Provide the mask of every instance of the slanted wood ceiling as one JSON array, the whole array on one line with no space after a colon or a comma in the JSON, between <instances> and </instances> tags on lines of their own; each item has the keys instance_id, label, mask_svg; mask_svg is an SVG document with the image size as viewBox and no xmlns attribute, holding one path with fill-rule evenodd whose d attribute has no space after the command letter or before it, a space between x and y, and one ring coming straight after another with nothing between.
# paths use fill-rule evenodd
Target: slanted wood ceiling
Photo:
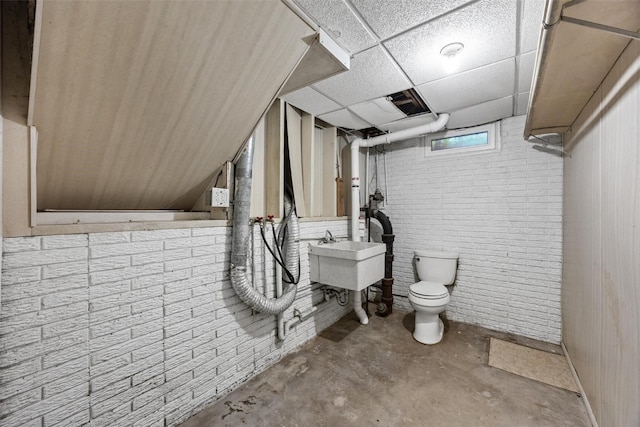
<instances>
[{"instance_id":1,"label":"slanted wood ceiling","mask_svg":"<svg viewBox=\"0 0 640 427\"><path fill-rule=\"evenodd\" d=\"M617 59L630 41L629 38L592 28L577 25L559 20L561 13L566 16L635 32L640 31L640 2L635 0L600 1L588 0L580 2L566 0L548 1L545 19L548 24L553 24L541 37L542 45L538 51L525 131L525 136L567 131L611 69Z\"/></svg>"},{"instance_id":2,"label":"slanted wood ceiling","mask_svg":"<svg viewBox=\"0 0 640 427\"><path fill-rule=\"evenodd\" d=\"M32 82L32 112L29 120L38 128L37 171L38 209L190 209L220 165L234 156L306 50L315 31L280 1L86 1L38 2L42 18L35 78Z\"/></svg>"}]
</instances>

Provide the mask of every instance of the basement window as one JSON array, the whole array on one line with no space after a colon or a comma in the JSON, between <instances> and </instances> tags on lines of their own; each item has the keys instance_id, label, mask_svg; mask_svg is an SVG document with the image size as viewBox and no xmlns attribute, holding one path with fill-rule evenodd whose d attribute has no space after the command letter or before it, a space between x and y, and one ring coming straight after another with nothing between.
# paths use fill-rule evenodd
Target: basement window
<instances>
[{"instance_id":1,"label":"basement window","mask_svg":"<svg viewBox=\"0 0 640 427\"><path fill-rule=\"evenodd\" d=\"M452 130L441 133L427 135L425 139L425 157L442 155L467 153L494 150L498 147L497 139L497 124L493 123L492 124L457 130Z\"/></svg>"}]
</instances>

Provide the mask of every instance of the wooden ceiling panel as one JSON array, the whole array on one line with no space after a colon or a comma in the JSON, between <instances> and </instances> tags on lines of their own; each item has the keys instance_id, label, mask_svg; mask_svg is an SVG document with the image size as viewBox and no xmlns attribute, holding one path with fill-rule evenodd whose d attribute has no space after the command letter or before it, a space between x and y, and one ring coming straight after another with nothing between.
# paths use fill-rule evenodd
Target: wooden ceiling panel
<instances>
[{"instance_id":1,"label":"wooden ceiling panel","mask_svg":"<svg viewBox=\"0 0 640 427\"><path fill-rule=\"evenodd\" d=\"M593 28L562 21L561 16L578 19L634 32L640 30L640 2L635 0L601 1L588 0L576 3L565 0L550 1L547 5L546 22L554 24L542 32L541 45L538 51L524 137L539 134L567 131L603 80L629 42L628 38Z\"/></svg>"},{"instance_id":2,"label":"wooden ceiling panel","mask_svg":"<svg viewBox=\"0 0 640 427\"><path fill-rule=\"evenodd\" d=\"M183 197L198 186L225 161L232 159L307 49L309 40L315 31L280 1L170 1L104 2L69 1L37 3L42 20L35 78L32 82L32 123L38 128L37 177L38 209L189 209L196 200Z\"/></svg>"}]
</instances>

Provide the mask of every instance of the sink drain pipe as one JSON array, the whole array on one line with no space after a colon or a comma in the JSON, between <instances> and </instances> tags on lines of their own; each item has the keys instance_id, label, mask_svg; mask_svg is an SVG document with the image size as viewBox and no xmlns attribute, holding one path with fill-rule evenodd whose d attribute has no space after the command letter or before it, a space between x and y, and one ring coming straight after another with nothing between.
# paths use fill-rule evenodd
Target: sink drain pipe
<instances>
[{"instance_id":1,"label":"sink drain pipe","mask_svg":"<svg viewBox=\"0 0 640 427\"><path fill-rule=\"evenodd\" d=\"M436 132L442 129L447 123L449 119L449 113L441 113L436 121L428 124L366 139L358 138L351 142L351 171L352 175L351 182L351 237L354 242L360 241L358 230L360 209L360 162L359 149L362 147L368 148L383 144L386 144L419 136L424 134ZM362 307L362 299L361 292L354 291L354 310L359 319L361 324L368 324L368 318Z\"/></svg>"},{"instance_id":2,"label":"sink drain pipe","mask_svg":"<svg viewBox=\"0 0 640 427\"><path fill-rule=\"evenodd\" d=\"M233 288L242 301L260 313L275 315L281 313L289 307L295 299L297 289L295 284L289 284L286 290L280 297L268 298L252 287L247 275L247 266L248 250L250 242L253 237L250 232L250 208L253 154L255 142L253 134L248 141L236 165L235 171L236 181L236 189L232 227L232 244L230 266L230 277ZM291 213L289 221L289 228L286 238L286 256L285 265L295 278L299 274L299 229L294 206L290 203L285 205Z\"/></svg>"},{"instance_id":3,"label":"sink drain pipe","mask_svg":"<svg viewBox=\"0 0 640 427\"><path fill-rule=\"evenodd\" d=\"M384 277L382 280L382 294L381 301L378 305L376 315L382 317L386 317L392 313L393 295L393 285L394 281L392 273L392 266L394 258L393 251L393 244L395 236L393 233L392 225L387 215L378 210L374 216L380 223L383 229L382 240L386 245Z\"/></svg>"}]
</instances>

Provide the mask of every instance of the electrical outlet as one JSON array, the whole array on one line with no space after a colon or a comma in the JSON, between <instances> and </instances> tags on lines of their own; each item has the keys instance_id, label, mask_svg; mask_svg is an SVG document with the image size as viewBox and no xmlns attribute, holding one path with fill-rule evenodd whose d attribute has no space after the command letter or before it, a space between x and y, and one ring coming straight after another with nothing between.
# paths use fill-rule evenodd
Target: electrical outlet
<instances>
[{"instance_id":1,"label":"electrical outlet","mask_svg":"<svg viewBox=\"0 0 640 427\"><path fill-rule=\"evenodd\" d=\"M212 188L211 199L211 207L229 207L229 190L224 188Z\"/></svg>"}]
</instances>

